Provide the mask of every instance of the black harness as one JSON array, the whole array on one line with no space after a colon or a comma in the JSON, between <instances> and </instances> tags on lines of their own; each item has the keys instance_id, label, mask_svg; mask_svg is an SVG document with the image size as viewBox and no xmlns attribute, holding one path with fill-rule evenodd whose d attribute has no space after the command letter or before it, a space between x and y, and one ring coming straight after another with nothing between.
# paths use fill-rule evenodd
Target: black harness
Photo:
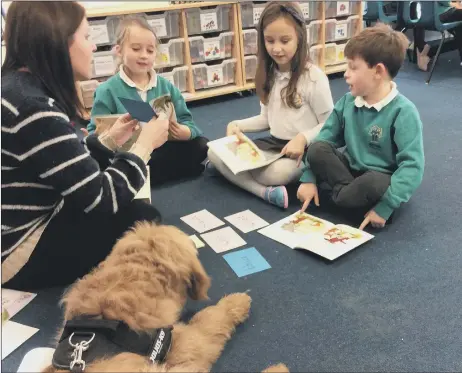
<instances>
[{"instance_id":1,"label":"black harness","mask_svg":"<svg viewBox=\"0 0 462 373\"><path fill-rule=\"evenodd\" d=\"M171 347L173 327L155 329L148 332L138 333L129 328L127 324L121 321L114 320L96 319L89 316L84 316L67 321L52 360L53 367L57 369L65 369L74 372L83 372L86 365L91 363L97 359L111 357L124 352L129 352L145 356L153 363L160 363L164 361Z\"/></svg>"}]
</instances>

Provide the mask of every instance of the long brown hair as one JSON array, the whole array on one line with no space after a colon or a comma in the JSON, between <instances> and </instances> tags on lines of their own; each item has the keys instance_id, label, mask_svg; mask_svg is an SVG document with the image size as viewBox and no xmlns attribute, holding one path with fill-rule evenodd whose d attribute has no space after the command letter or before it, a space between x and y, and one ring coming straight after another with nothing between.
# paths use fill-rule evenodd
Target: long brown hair
<instances>
[{"instance_id":1,"label":"long brown hair","mask_svg":"<svg viewBox=\"0 0 462 373\"><path fill-rule=\"evenodd\" d=\"M2 69L2 74L23 68L27 68L30 73L39 78L46 89L48 95L54 99L69 117L74 117L78 112L83 113L83 107L78 98L69 50L71 39L85 17L85 10L78 2L56 1L14 1L9 7L7 12L4 35L6 44L6 52L5 59Z\"/></svg>"},{"instance_id":2,"label":"long brown hair","mask_svg":"<svg viewBox=\"0 0 462 373\"><path fill-rule=\"evenodd\" d=\"M305 70L309 58L306 27L302 11L297 3L291 2L269 2L261 14L258 26L258 63L255 81L257 94L263 104L267 104L274 81L275 69L276 69L274 61L268 53L265 46L264 31L267 26L279 18L283 17L289 20L293 25L297 34L298 42L297 50L291 62L291 76L288 85L281 92L281 98L290 108L298 108L301 106L298 98L297 89L297 84L299 79Z\"/></svg>"}]
</instances>

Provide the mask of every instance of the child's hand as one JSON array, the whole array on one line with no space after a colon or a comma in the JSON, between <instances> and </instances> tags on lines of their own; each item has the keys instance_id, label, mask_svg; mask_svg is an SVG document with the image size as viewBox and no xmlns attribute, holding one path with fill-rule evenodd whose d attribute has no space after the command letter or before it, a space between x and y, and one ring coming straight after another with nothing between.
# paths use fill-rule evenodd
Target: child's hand
<instances>
[{"instance_id":1,"label":"child's hand","mask_svg":"<svg viewBox=\"0 0 462 373\"><path fill-rule=\"evenodd\" d=\"M116 120L116 121L108 131L110 136L115 142L119 147L129 140L138 126L138 121L131 118L130 114L126 113Z\"/></svg>"},{"instance_id":2,"label":"child's hand","mask_svg":"<svg viewBox=\"0 0 462 373\"><path fill-rule=\"evenodd\" d=\"M230 136L236 135L238 139L243 140L243 136L242 132L237 124L237 122L235 121L233 121L228 124L226 134L227 137Z\"/></svg>"},{"instance_id":3,"label":"child's hand","mask_svg":"<svg viewBox=\"0 0 462 373\"><path fill-rule=\"evenodd\" d=\"M287 143L285 147L281 150L281 154L285 155L292 159L297 159L297 167L299 166L302 160L305 149L305 148L307 144L306 140L303 134L298 134L298 135Z\"/></svg>"},{"instance_id":4,"label":"child's hand","mask_svg":"<svg viewBox=\"0 0 462 373\"><path fill-rule=\"evenodd\" d=\"M386 220L379 216L374 210L370 210L365 216L365 218L359 228L360 230L364 230L364 229L369 223L375 228L382 228L385 226Z\"/></svg>"},{"instance_id":5,"label":"child's hand","mask_svg":"<svg viewBox=\"0 0 462 373\"><path fill-rule=\"evenodd\" d=\"M312 200L314 199L316 206L320 206L318 192L316 184L312 183L302 183L299 187L297 193L297 197L303 204L303 205L300 211L303 212L306 210Z\"/></svg>"},{"instance_id":6,"label":"child's hand","mask_svg":"<svg viewBox=\"0 0 462 373\"><path fill-rule=\"evenodd\" d=\"M169 138L173 140L180 141L185 141L189 140L191 136L191 132L188 126L181 124L171 120L169 126Z\"/></svg>"}]
</instances>

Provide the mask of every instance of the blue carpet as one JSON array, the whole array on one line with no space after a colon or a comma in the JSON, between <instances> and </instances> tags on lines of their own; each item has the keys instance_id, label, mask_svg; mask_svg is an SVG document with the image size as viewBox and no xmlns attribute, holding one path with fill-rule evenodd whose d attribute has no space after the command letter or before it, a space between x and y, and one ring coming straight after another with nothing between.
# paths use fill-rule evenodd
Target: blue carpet
<instances>
[{"instance_id":1,"label":"blue carpet","mask_svg":"<svg viewBox=\"0 0 462 373\"><path fill-rule=\"evenodd\" d=\"M249 290L253 300L250 319L240 327L213 369L217 372L260 371L271 363L285 362L292 371L346 372L387 371L462 371L461 347L462 343L462 232L460 220L462 194L461 190L462 86L462 67L458 66L457 54L442 55L430 85L425 84L425 74L418 71L414 65L407 65L396 80L400 91L411 99L420 110L425 132L426 171L423 183L410 202L401 209L391 225L376 234L375 240L332 263L328 263L304 252L293 251L254 232L242 236L250 246L255 246L271 265L271 269L239 279L220 255L207 247L200 250L200 258L213 280L209 302L215 304L223 294ZM191 235L194 231L181 221L180 217L205 208L220 218L249 208L271 224L297 210L298 206L293 197L289 210L284 212L257 199L227 183L219 177L208 176L176 185L170 185L153 191L153 202L163 214L164 221L178 226ZM51 345L53 337L61 321L61 312L57 304L62 289L51 289L40 293L34 301L13 319L19 322L40 328L39 332L3 362L3 371L15 371L25 353L32 348ZM189 105L196 120L211 140L223 136L226 124L232 120L256 114L259 109L258 98L232 95ZM330 80L335 101L348 89L340 77ZM189 303L185 312L191 314L209 303ZM314 209L315 214L340 223L340 218Z\"/></svg>"}]
</instances>

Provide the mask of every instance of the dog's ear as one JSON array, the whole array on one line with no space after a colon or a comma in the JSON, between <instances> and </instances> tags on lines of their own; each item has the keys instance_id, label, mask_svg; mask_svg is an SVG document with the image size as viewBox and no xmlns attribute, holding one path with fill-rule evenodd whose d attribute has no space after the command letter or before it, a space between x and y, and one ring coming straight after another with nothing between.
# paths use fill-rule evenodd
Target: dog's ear
<instances>
[{"instance_id":1,"label":"dog's ear","mask_svg":"<svg viewBox=\"0 0 462 373\"><path fill-rule=\"evenodd\" d=\"M208 300L208 291L210 287L211 283L210 277L207 274L201 263L197 257L195 257L192 264L191 277L190 279L191 285L188 290L188 294L191 299L196 300Z\"/></svg>"}]
</instances>

